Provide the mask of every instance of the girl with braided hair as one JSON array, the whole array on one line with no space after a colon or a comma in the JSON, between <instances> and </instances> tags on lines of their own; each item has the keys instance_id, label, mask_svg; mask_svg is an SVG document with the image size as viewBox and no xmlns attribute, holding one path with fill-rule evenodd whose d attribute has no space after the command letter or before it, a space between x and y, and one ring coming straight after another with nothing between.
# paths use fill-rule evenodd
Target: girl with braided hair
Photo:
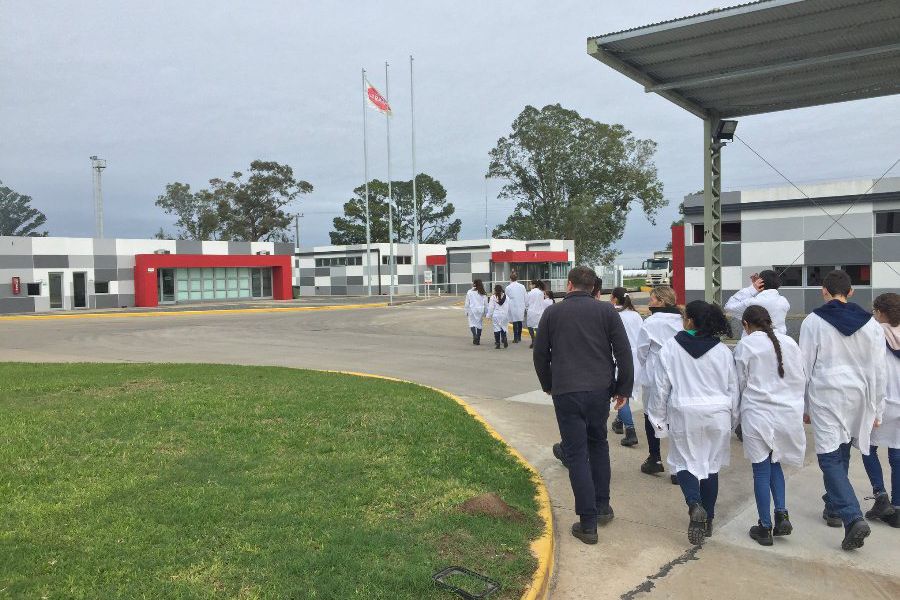
<instances>
[{"instance_id":1,"label":"girl with braided hair","mask_svg":"<svg viewBox=\"0 0 900 600\"><path fill-rule=\"evenodd\" d=\"M774 331L772 319L767 309L759 305L751 305L742 314L744 336L734 351L740 395L740 410L744 455L753 465L754 492L759 516L758 524L750 529L749 536L763 546L773 546L773 536L790 536L792 529L786 504L786 492L782 464L802 467L806 445L806 437L803 425L804 400L806 377L800 348L792 338ZM770 500L774 500L774 525L770 509Z\"/></svg>"}]
</instances>

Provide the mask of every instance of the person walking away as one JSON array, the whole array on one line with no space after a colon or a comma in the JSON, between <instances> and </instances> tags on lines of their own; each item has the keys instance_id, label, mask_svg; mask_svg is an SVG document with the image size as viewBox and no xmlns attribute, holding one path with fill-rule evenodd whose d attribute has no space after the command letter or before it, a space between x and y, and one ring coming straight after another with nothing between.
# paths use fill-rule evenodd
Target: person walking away
<instances>
[{"instance_id":1,"label":"person walking away","mask_svg":"<svg viewBox=\"0 0 900 600\"><path fill-rule=\"evenodd\" d=\"M758 524L750 529L749 536L763 546L773 546L773 537L790 535L793 529L786 506L786 489L782 463L802 468L806 445L806 435L803 425L804 399L806 380L800 348L792 338L774 331L771 317L762 305L751 305L742 314L742 325L745 335L736 347L734 354L740 398L740 420L743 433L744 456L752 463L755 500L759 516ZM770 499L774 501L774 525L770 509Z\"/></svg>"},{"instance_id":2,"label":"person walking away","mask_svg":"<svg viewBox=\"0 0 900 600\"><path fill-rule=\"evenodd\" d=\"M543 302L544 310L555 303L555 297L554 293L550 288L550 282L545 282L545 296Z\"/></svg>"},{"instance_id":3,"label":"person walking away","mask_svg":"<svg viewBox=\"0 0 900 600\"><path fill-rule=\"evenodd\" d=\"M509 305L508 310L509 316L509 320L513 325L513 343L518 343L521 341L523 322L525 315L525 305L526 289L518 280L517 272L513 271L510 276L510 283L505 290Z\"/></svg>"},{"instance_id":4,"label":"person walking away","mask_svg":"<svg viewBox=\"0 0 900 600\"><path fill-rule=\"evenodd\" d=\"M664 344L682 330L682 315L676 304L676 294L670 286L658 286L651 291L649 299L650 316L644 322L638 336L637 352L642 389L642 398L644 406L644 420L645 432L648 440L649 456L641 466L641 472L652 475L664 472L661 456L660 443L647 415L647 407L652 400L655 393L655 374L659 367L659 352ZM677 485L677 478L672 473L671 482Z\"/></svg>"},{"instance_id":5,"label":"person walking away","mask_svg":"<svg viewBox=\"0 0 900 600\"><path fill-rule=\"evenodd\" d=\"M487 311L488 297L481 279L475 279L473 282L473 287L467 292L464 305L465 314L467 316L473 341L473 345L480 345L480 341L483 328L483 320Z\"/></svg>"},{"instance_id":6,"label":"person walking away","mask_svg":"<svg viewBox=\"0 0 900 600\"><path fill-rule=\"evenodd\" d=\"M568 272L566 299L544 310L533 352L534 367L542 389L551 395L561 437L561 447L566 461L579 521L573 524L571 533L586 544L598 543L597 525L608 523L614 516L610 501L610 465L606 426L612 397L619 408L632 393L633 379L632 355L624 325L609 303L595 301L589 294L597 279L593 269L579 265Z\"/></svg>"},{"instance_id":7,"label":"person walking away","mask_svg":"<svg viewBox=\"0 0 900 600\"><path fill-rule=\"evenodd\" d=\"M877 425L880 404L884 401L886 372L883 328L862 308L848 300L853 294L850 277L845 271L837 270L828 273L823 280L822 295L826 303L806 317L801 325L800 342L807 377L805 421L811 422L818 462L822 471L825 489L823 518L830 527L844 526L844 537L841 546L845 551L861 548L870 531L848 476L851 444L858 447L865 456L869 453L871 429Z\"/></svg>"},{"instance_id":8,"label":"person walking away","mask_svg":"<svg viewBox=\"0 0 900 600\"><path fill-rule=\"evenodd\" d=\"M740 317L748 307L756 305L764 307L769 314L773 324L774 331L783 335L787 335L786 322L786 317L790 309L789 301L777 291L781 285L781 278L775 270L765 270L759 273L751 275L751 285L738 291L726 303L724 307L726 313L734 317ZM742 330L742 337L748 335Z\"/></svg>"},{"instance_id":9,"label":"person walking away","mask_svg":"<svg viewBox=\"0 0 900 600\"><path fill-rule=\"evenodd\" d=\"M872 429L869 455L863 455L863 462L873 489L874 505L865 515L869 520L880 519L893 527L900 527L900 296L896 293L886 293L877 297L873 304L875 320L882 326L886 339L885 351L886 361L886 386L884 413L878 418L880 426ZM879 447L886 447L891 471L891 493L890 498L885 487L883 474L877 451Z\"/></svg>"},{"instance_id":10,"label":"person walking away","mask_svg":"<svg viewBox=\"0 0 900 600\"><path fill-rule=\"evenodd\" d=\"M495 286L494 293L491 297L488 306L487 317L491 319L495 342L495 349L500 349L502 344L503 348L508 348L507 334L507 330L509 322L508 315L509 301L503 289L499 284Z\"/></svg>"},{"instance_id":11,"label":"person walking away","mask_svg":"<svg viewBox=\"0 0 900 600\"><path fill-rule=\"evenodd\" d=\"M721 307L697 299L686 306L682 331L664 344L659 353L659 368L654 370L655 391L646 409L658 437L670 437L667 461L671 471L677 475L689 512L688 538L692 544L699 545L712 534L720 470L730 463L730 435L738 420L738 386L734 359L730 350L720 340L721 335L730 335L730 325Z\"/></svg>"},{"instance_id":12,"label":"person walking away","mask_svg":"<svg viewBox=\"0 0 900 600\"><path fill-rule=\"evenodd\" d=\"M525 299L526 309L526 325L529 332L531 343L529 348L533 348L534 340L544 308L544 283L540 280L533 280L531 283L531 288L527 294Z\"/></svg>"},{"instance_id":13,"label":"person walking away","mask_svg":"<svg viewBox=\"0 0 900 600\"><path fill-rule=\"evenodd\" d=\"M635 308L629 295L624 287L616 287L611 292L610 301L616 309L625 327L631 348L635 375L636 382L639 378L639 364L637 358L637 340L644 321ZM629 447L639 444L635 429L630 400L618 411L617 418L613 421L612 430L618 434L624 433L624 438L619 442L623 446Z\"/></svg>"}]
</instances>

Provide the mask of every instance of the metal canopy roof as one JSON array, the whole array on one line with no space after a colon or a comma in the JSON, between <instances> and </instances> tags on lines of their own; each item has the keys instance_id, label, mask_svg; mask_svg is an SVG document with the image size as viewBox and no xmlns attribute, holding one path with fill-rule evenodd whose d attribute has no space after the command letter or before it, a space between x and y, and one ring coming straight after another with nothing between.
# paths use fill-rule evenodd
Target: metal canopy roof
<instances>
[{"instance_id":1,"label":"metal canopy roof","mask_svg":"<svg viewBox=\"0 0 900 600\"><path fill-rule=\"evenodd\" d=\"M742 116L900 93L900 0L765 0L587 39L590 55L678 105L701 118Z\"/></svg>"}]
</instances>

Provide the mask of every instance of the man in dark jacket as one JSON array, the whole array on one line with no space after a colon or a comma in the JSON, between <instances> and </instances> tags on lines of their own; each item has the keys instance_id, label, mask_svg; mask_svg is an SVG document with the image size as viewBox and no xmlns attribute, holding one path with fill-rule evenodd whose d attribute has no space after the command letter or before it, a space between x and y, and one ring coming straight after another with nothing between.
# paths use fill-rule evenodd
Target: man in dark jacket
<instances>
[{"instance_id":1,"label":"man in dark jacket","mask_svg":"<svg viewBox=\"0 0 900 600\"><path fill-rule=\"evenodd\" d=\"M619 409L631 395L633 383L633 364L630 346L622 320L610 303L596 301L590 293L598 277L591 268L580 266L569 271L566 299L547 308L541 318L533 352L534 366L543 390L552 396L561 436L561 444L575 498L575 508L580 520L572 526L572 534L586 544L598 543L597 524L612 521L613 511L609 504L610 464L606 422L609 416L610 398L614 398Z\"/></svg>"}]
</instances>

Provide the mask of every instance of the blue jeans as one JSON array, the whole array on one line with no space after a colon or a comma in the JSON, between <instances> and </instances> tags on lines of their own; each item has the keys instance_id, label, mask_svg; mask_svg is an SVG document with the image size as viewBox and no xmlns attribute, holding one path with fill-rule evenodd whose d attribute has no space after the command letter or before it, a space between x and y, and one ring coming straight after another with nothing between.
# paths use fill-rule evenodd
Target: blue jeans
<instances>
[{"instance_id":1,"label":"blue jeans","mask_svg":"<svg viewBox=\"0 0 900 600\"><path fill-rule=\"evenodd\" d=\"M870 446L870 454L867 456L863 454L862 459L871 484L873 488L873 493L877 495L886 491L882 469L877 453L878 446ZM891 493L892 505L896 506L900 506L900 448L888 448L888 458L891 469Z\"/></svg>"},{"instance_id":2,"label":"blue jeans","mask_svg":"<svg viewBox=\"0 0 900 600\"><path fill-rule=\"evenodd\" d=\"M623 423L624 427L629 428L634 428L634 424L632 412L630 406L630 400L622 408L617 411L617 416L619 420Z\"/></svg>"},{"instance_id":3,"label":"blue jeans","mask_svg":"<svg viewBox=\"0 0 900 600\"><path fill-rule=\"evenodd\" d=\"M707 479L699 480L693 474L686 470L682 470L677 473L677 478L685 498L686 503L689 507L696 503L702 504L707 514L708 519L714 518L715 508L718 492L718 473L710 473Z\"/></svg>"},{"instance_id":4,"label":"blue jeans","mask_svg":"<svg viewBox=\"0 0 900 600\"><path fill-rule=\"evenodd\" d=\"M602 391L574 392L552 396L560 433L562 450L568 466L568 472L575 499L575 512L579 515L583 527L588 530L596 529L598 509L609 506L611 473L607 430L610 390Z\"/></svg>"},{"instance_id":5,"label":"blue jeans","mask_svg":"<svg viewBox=\"0 0 900 600\"><path fill-rule=\"evenodd\" d=\"M785 482L782 468L780 464L771 462L771 453L765 460L758 463L753 463L754 491L760 522L764 527L772 528L772 521L770 510L770 494L774 500L775 512L787 512L786 505L786 493Z\"/></svg>"},{"instance_id":6,"label":"blue jeans","mask_svg":"<svg viewBox=\"0 0 900 600\"><path fill-rule=\"evenodd\" d=\"M839 515L845 527L849 527L852 523L864 518L854 490L848 476L851 443L840 444L838 449L831 452L817 455L818 462L823 475L825 490L825 507L828 514Z\"/></svg>"},{"instance_id":7,"label":"blue jeans","mask_svg":"<svg viewBox=\"0 0 900 600\"><path fill-rule=\"evenodd\" d=\"M521 340L522 335L523 323L522 321L513 321L513 340Z\"/></svg>"}]
</instances>

